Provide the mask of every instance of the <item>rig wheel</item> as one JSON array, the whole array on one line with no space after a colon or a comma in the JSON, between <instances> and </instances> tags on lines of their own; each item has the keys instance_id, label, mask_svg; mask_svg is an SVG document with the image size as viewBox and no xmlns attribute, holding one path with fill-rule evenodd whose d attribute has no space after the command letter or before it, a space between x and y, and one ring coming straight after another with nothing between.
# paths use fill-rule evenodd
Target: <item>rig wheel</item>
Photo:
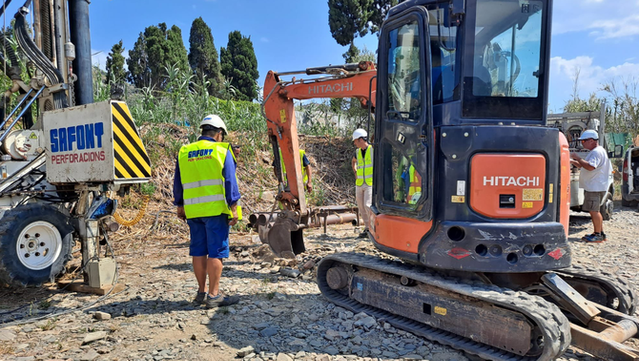
<instances>
[{"instance_id":1,"label":"rig wheel","mask_svg":"<svg viewBox=\"0 0 639 361\"><path fill-rule=\"evenodd\" d=\"M29 204L6 211L0 222L0 280L12 285L35 286L52 281L63 272L65 264L70 260L73 240L73 228L69 223L69 217L52 206L40 204Z\"/></svg>"}]
</instances>

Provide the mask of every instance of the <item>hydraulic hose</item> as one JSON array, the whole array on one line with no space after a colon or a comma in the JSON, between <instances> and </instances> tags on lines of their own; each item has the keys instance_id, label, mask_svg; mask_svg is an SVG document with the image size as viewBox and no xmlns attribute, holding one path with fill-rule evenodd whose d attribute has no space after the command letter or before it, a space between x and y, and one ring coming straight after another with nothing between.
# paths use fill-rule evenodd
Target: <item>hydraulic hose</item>
<instances>
[{"instance_id":1,"label":"hydraulic hose","mask_svg":"<svg viewBox=\"0 0 639 361\"><path fill-rule=\"evenodd\" d=\"M3 15L6 9L10 4L12 0L6 0L6 2L5 0L1 9L0 7L0 16Z\"/></svg>"},{"instance_id":2,"label":"hydraulic hose","mask_svg":"<svg viewBox=\"0 0 639 361\"><path fill-rule=\"evenodd\" d=\"M36 45L30 37L27 30L25 15L22 8L21 11L18 11L15 16L16 21L15 23L16 37L19 44L25 53L25 54L48 79L53 86L64 82L61 72L56 68L53 65Z\"/></svg>"}]
</instances>

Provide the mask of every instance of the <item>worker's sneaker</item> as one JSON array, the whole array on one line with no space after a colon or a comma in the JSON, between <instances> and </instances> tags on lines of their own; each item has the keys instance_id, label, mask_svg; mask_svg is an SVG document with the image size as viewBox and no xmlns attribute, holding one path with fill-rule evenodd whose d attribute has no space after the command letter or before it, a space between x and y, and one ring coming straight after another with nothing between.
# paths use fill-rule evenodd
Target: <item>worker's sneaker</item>
<instances>
[{"instance_id":1,"label":"worker's sneaker","mask_svg":"<svg viewBox=\"0 0 639 361\"><path fill-rule=\"evenodd\" d=\"M600 243L605 241L605 234L598 234L592 233L594 234L587 235L583 237L582 238L583 241L591 243Z\"/></svg>"},{"instance_id":2,"label":"worker's sneaker","mask_svg":"<svg viewBox=\"0 0 639 361\"><path fill-rule=\"evenodd\" d=\"M584 241L588 242L587 238L591 238L596 236L596 234L594 233L587 235L583 237L582 236L582 241ZM607 241L606 234L603 232L601 232L601 237L602 237L604 242Z\"/></svg>"},{"instance_id":3,"label":"worker's sneaker","mask_svg":"<svg viewBox=\"0 0 639 361\"><path fill-rule=\"evenodd\" d=\"M366 229L358 235L358 238L368 238L368 230Z\"/></svg>"},{"instance_id":4,"label":"worker's sneaker","mask_svg":"<svg viewBox=\"0 0 639 361\"><path fill-rule=\"evenodd\" d=\"M193 302L196 304L200 304L204 303L205 299L207 295L207 292L197 292L197 294Z\"/></svg>"},{"instance_id":5,"label":"worker's sneaker","mask_svg":"<svg viewBox=\"0 0 639 361\"><path fill-rule=\"evenodd\" d=\"M224 295L221 293L214 297L207 295L205 303L207 308L214 308L223 306L227 306L235 304L239 302L239 296L232 296Z\"/></svg>"}]
</instances>

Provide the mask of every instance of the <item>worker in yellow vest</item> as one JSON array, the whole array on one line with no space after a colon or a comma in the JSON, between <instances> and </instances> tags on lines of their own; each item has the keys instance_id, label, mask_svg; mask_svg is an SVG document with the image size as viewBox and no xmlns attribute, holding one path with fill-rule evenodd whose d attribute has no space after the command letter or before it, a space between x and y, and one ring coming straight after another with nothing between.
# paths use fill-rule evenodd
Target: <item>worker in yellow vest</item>
<instances>
[{"instance_id":1,"label":"worker in yellow vest","mask_svg":"<svg viewBox=\"0 0 639 361\"><path fill-rule=\"evenodd\" d=\"M416 170L413 164L411 164L408 170L408 176L409 180L407 196L407 203L412 204L416 204L421 196L422 188L422 179L420 174Z\"/></svg>"},{"instance_id":2,"label":"worker in yellow vest","mask_svg":"<svg viewBox=\"0 0 639 361\"><path fill-rule=\"evenodd\" d=\"M354 157L352 159L352 168L356 178L356 198L359 212L362 216L364 223L364 231L358 236L361 238L367 238L371 219L370 212L370 207L372 203L373 166L373 147L368 144L366 131L362 129L358 129L353 132L352 139L356 149Z\"/></svg>"},{"instance_id":3,"label":"worker in yellow vest","mask_svg":"<svg viewBox=\"0 0 639 361\"><path fill-rule=\"evenodd\" d=\"M187 221L190 229L190 254L192 258L194 272L198 283L198 291L195 301L198 305L204 303L209 308L234 304L240 300L237 296L224 295L219 288L223 265L222 260L229 257L229 228L238 222L237 204L240 198L237 182L235 161L230 145L223 142L228 132L224 121L218 115L207 115L201 123L202 136L196 142L180 147L174 181L174 203L177 207L178 217ZM209 279L208 292L206 287L207 274Z\"/></svg>"},{"instance_id":4,"label":"worker in yellow vest","mask_svg":"<svg viewBox=\"0 0 639 361\"><path fill-rule=\"evenodd\" d=\"M305 151L300 149L299 152L300 156L300 160L302 168L302 176L305 187L308 192L312 192L312 170L309 159L307 157ZM279 153L280 159L280 165L282 170L283 176L283 180L288 187L287 174L282 155L280 149Z\"/></svg>"}]
</instances>

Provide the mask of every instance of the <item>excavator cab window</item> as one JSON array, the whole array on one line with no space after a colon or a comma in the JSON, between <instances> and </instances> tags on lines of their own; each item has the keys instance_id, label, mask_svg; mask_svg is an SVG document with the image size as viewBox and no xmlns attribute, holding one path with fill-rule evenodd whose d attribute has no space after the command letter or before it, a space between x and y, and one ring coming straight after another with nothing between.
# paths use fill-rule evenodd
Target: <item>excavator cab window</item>
<instances>
[{"instance_id":1,"label":"excavator cab window","mask_svg":"<svg viewBox=\"0 0 639 361\"><path fill-rule=\"evenodd\" d=\"M542 61L546 45L546 32L544 24L547 4L545 0L478 0L469 8L466 29L465 59L467 59L464 74L464 116L468 118L485 118L542 119L544 78L542 74L546 66Z\"/></svg>"},{"instance_id":2,"label":"excavator cab window","mask_svg":"<svg viewBox=\"0 0 639 361\"><path fill-rule=\"evenodd\" d=\"M427 6L429 13L430 42L432 65L432 83L433 91L432 96L434 105L459 100L460 96L459 80L460 78L460 68L457 63L457 56L458 26L451 23L448 14L448 3L439 3Z\"/></svg>"},{"instance_id":3,"label":"excavator cab window","mask_svg":"<svg viewBox=\"0 0 639 361\"><path fill-rule=\"evenodd\" d=\"M428 14L426 9L419 8L413 12L408 13L385 24L380 41L380 56L376 118L381 120L376 125L376 139L374 194L376 207L381 213L423 219L430 217L432 186L432 138L431 59L429 50L432 43L429 34Z\"/></svg>"},{"instance_id":4,"label":"excavator cab window","mask_svg":"<svg viewBox=\"0 0 639 361\"><path fill-rule=\"evenodd\" d=\"M422 104L421 105L422 78L420 72L420 54L418 26L416 22L410 22L392 30L389 35L391 49L388 53L388 106L387 116L391 119L411 121L414 122L420 116Z\"/></svg>"}]
</instances>

